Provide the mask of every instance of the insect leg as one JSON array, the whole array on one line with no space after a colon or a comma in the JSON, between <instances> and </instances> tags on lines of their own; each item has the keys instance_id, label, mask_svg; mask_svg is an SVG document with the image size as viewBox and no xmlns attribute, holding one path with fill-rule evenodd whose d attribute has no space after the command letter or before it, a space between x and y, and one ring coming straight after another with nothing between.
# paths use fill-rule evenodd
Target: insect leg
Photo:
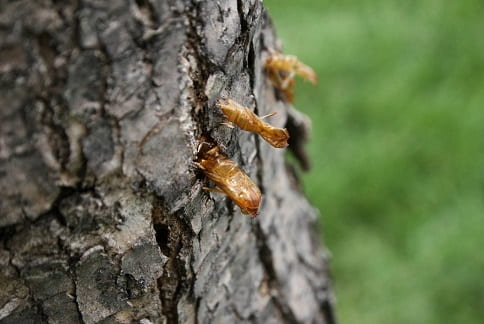
<instances>
[{"instance_id":1,"label":"insect leg","mask_svg":"<svg viewBox=\"0 0 484 324\"><path fill-rule=\"evenodd\" d=\"M205 187L202 188L205 190L215 192L223 194L226 194L223 191L217 188Z\"/></svg>"},{"instance_id":2,"label":"insect leg","mask_svg":"<svg viewBox=\"0 0 484 324\"><path fill-rule=\"evenodd\" d=\"M214 147L207 152L207 155L214 155L219 152L220 148L217 146Z\"/></svg>"},{"instance_id":3,"label":"insect leg","mask_svg":"<svg viewBox=\"0 0 484 324\"><path fill-rule=\"evenodd\" d=\"M265 115L261 117L260 118L260 119L264 119L270 117L271 117L277 114L276 110L275 112L273 112L269 114Z\"/></svg>"},{"instance_id":4,"label":"insect leg","mask_svg":"<svg viewBox=\"0 0 484 324\"><path fill-rule=\"evenodd\" d=\"M224 122L220 123L220 124L228 127L233 129L234 127L232 123L228 122Z\"/></svg>"},{"instance_id":5,"label":"insect leg","mask_svg":"<svg viewBox=\"0 0 484 324\"><path fill-rule=\"evenodd\" d=\"M282 78L281 79L279 75L280 80L280 84L282 88L283 89L287 89L289 85L289 84L293 79L295 75L295 72L292 70L291 70L288 75Z\"/></svg>"},{"instance_id":6,"label":"insect leg","mask_svg":"<svg viewBox=\"0 0 484 324\"><path fill-rule=\"evenodd\" d=\"M206 170L206 168L204 166L197 162L192 162L192 165L196 167L196 168L200 168L202 170Z\"/></svg>"}]
</instances>

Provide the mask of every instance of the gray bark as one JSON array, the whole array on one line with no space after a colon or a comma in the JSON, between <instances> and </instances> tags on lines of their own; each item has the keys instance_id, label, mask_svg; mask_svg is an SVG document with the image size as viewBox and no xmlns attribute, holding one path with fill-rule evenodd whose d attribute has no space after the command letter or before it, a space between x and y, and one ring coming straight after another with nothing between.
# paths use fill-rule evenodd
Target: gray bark
<instances>
[{"instance_id":1,"label":"gray bark","mask_svg":"<svg viewBox=\"0 0 484 324\"><path fill-rule=\"evenodd\" d=\"M261 115L277 110L270 123L291 129L296 154L301 157L306 122L304 117L283 102L264 75L262 64L266 49L277 48L271 25L260 1L226 0L222 1L172 0L107 1L89 0L55 1L28 1L0 1L0 323L125 323L138 322L225 323L244 322L267 323L333 323L333 307L327 260L315 230L316 213L301 193L297 178L284 159L284 150L274 149L254 135L219 125L223 118L213 103L220 97L230 97L252 108ZM210 183L192 164L201 134L208 134L261 188L263 199L259 217L253 220L242 214L227 197L201 189Z\"/></svg>"}]
</instances>

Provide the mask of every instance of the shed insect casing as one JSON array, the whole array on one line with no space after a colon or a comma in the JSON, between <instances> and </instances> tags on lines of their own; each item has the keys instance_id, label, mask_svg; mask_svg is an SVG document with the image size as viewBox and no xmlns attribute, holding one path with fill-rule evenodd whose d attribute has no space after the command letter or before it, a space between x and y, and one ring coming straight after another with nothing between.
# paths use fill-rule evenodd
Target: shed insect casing
<instances>
[{"instance_id":1,"label":"shed insect casing","mask_svg":"<svg viewBox=\"0 0 484 324\"><path fill-rule=\"evenodd\" d=\"M282 71L268 70L268 76L274 86L282 92L288 102L292 103L294 102L295 82L294 78L290 77L288 72Z\"/></svg>"},{"instance_id":2,"label":"shed insect casing","mask_svg":"<svg viewBox=\"0 0 484 324\"><path fill-rule=\"evenodd\" d=\"M241 105L230 99L222 99L217 102L217 106L221 109L224 114L229 121L235 124L240 128L247 131L256 133L263 137L268 143L277 148L283 148L288 146L289 132L285 129L275 127L265 122L248 108Z\"/></svg>"},{"instance_id":3,"label":"shed insect casing","mask_svg":"<svg viewBox=\"0 0 484 324\"><path fill-rule=\"evenodd\" d=\"M312 68L305 64L300 61L296 56L290 55L284 55L277 52L273 52L267 59L265 63L265 67L270 70L279 72L284 71L289 73L293 73L308 81L314 85L318 84L317 83L317 75Z\"/></svg>"},{"instance_id":4,"label":"shed insect casing","mask_svg":"<svg viewBox=\"0 0 484 324\"><path fill-rule=\"evenodd\" d=\"M295 56L282 54L277 52L272 52L266 60L264 64L268 76L274 86L284 93L287 101L292 103L294 99L294 92L295 84L294 77L296 74L315 85L317 84L317 75L312 68L303 63Z\"/></svg>"},{"instance_id":5,"label":"shed insect casing","mask_svg":"<svg viewBox=\"0 0 484 324\"><path fill-rule=\"evenodd\" d=\"M220 152L219 146L216 146L206 152L198 159L197 164L208 178L215 182L220 191L227 195L241 210L245 214L249 214L253 217L257 216L259 207L261 200L261 192L255 183L248 177L246 173L239 168L236 163Z\"/></svg>"}]
</instances>

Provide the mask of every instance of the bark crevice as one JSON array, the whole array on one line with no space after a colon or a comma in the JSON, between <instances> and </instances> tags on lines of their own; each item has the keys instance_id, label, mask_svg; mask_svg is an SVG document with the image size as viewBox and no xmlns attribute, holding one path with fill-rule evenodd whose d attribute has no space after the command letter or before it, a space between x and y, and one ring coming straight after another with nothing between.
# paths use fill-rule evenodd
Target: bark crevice
<instances>
[{"instance_id":1,"label":"bark crevice","mask_svg":"<svg viewBox=\"0 0 484 324\"><path fill-rule=\"evenodd\" d=\"M169 323L175 323L179 322L177 305L179 300L183 294L192 290L193 284L193 274L186 273L192 269L188 264L190 257L192 246L193 232L183 219L176 214L171 214L166 211L161 200L155 200L152 218L156 239L162 253L168 258L163 268L162 276L157 279L157 285L160 292L160 297L162 309L162 313L167 319Z\"/></svg>"}]
</instances>

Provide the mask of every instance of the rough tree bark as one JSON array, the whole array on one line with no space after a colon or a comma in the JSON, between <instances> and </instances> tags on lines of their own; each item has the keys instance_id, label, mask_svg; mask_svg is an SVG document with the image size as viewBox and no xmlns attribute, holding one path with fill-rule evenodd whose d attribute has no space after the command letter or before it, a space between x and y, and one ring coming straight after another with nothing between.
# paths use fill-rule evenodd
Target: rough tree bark
<instances>
[{"instance_id":1,"label":"rough tree bark","mask_svg":"<svg viewBox=\"0 0 484 324\"><path fill-rule=\"evenodd\" d=\"M276 110L278 114L270 123L291 129L293 149L300 154L306 120L282 100L266 78L262 66L265 50L276 47L272 28L260 0L242 1L161 0L115 1L83 0L0 1L0 4L0 323L112 323L151 322L224 323L245 322L268 323L334 323L332 297L326 259L315 230L316 213L301 193L297 178L284 160L284 150L274 149L254 135L219 125L223 118L213 103L221 96L230 97L252 108L260 115ZM201 134L208 134L261 188L263 200L259 216L255 221L244 215L224 196L207 192L201 188L209 182L192 164Z\"/></svg>"}]
</instances>

